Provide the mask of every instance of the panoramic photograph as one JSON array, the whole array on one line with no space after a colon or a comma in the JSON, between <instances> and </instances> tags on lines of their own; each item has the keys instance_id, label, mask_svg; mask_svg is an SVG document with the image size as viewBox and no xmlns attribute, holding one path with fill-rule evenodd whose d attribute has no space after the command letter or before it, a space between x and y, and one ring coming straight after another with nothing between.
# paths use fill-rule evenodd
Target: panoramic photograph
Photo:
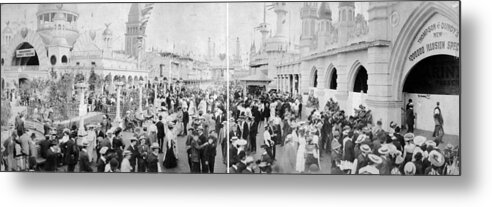
<instances>
[{"instance_id":1,"label":"panoramic photograph","mask_svg":"<svg viewBox=\"0 0 492 207\"><path fill-rule=\"evenodd\" d=\"M461 122L460 1L387 1L383 2L218 2L188 3L85 3L1 4L1 172L82 173L279 174L299 175L322 174L330 175L443 176L461 176Z\"/></svg>"}]
</instances>

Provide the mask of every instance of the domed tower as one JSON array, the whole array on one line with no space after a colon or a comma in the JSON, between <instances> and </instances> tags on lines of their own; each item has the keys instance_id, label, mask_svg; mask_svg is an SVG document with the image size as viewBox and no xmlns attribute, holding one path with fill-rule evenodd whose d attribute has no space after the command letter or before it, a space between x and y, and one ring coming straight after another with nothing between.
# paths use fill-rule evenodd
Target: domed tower
<instances>
[{"instance_id":1,"label":"domed tower","mask_svg":"<svg viewBox=\"0 0 492 207\"><path fill-rule=\"evenodd\" d=\"M332 31L332 12L329 6L329 2L322 2L318 12L319 23L318 42L318 48L323 49L327 44L329 36Z\"/></svg>"},{"instance_id":2,"label":"domed tower","mask_svg":"<svg viewBox=\"0 0 492 207\"><path fill-rule=\"evenodd\" d=\"M12 29L11 29L9 25L10 23L8 20L6 23L6 27L3 29L1 33L2 35L1 39L2 45L9 45L13 37L14 33Z\"/></svg>"},{"instance_id":3,"label":"domed tower","mask_svg":"<svg viewBox=\"0 0 492 207\"><path fill-rule=\"evenodd\" d=\"M105 50L111 51L112 50L113 38L113 33L111 29L109 28L110 24L111 23L107 23L106 25L105 23L106 28L103 32L102 37L103 35L104 49Z\"/></svg>"},{"instance_id":4,"label":"domed tower","mask_svg":"<svg viewBox=\"0 0 492 207\"><path fill-rule=\"evenodd\" d=\"M69 62L70 50L79 36L79 32L77 26L79 16L76 4L41 4L38 6L37 19L37 33L42 37L43 41L47 47L48 57L52 66L66 65Z\"/></svg>"},{"instance_id":5,"label":"domed tower","mask_svg":"<svg viewBox=\"0 0 492 207\"><path fill-rule=\"evenodd\" d=\"M348 41L349 34L350 36L355 25L355 3L353 2L339 2L339 28L338 33L339 43L344 44Z\"/></svg>"},{"instance_id":6,"label":"domed tower","mask_svg":"<svg viewBox=\"0 0 492 207\"><path fill-rule=\"evenodd\" d=\"M317 3L315 2L305 2L304 1L303 6L301 9L300 16L302 23L302 31L300 39L300 49L302 54L307 53L310 49L311 48L315 33L315 27L318 16L317 15Z\"/></svg>"}]
</instances>

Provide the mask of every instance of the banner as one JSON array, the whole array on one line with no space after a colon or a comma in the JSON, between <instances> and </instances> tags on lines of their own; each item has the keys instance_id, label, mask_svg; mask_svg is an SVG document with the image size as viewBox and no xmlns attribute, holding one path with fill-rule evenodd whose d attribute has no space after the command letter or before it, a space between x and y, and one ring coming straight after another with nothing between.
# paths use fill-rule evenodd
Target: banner
<instances>
[{"instance_id":1,"label":"banner","mask_svg":"<svg viewBox=\"0 0 492 207\"><path fill-rule=\"evenodd\" d=\"M16 50L16 57L19 58L26 57L30 57L35 56L35 52L34 48L29 48L31 49L26 49Z\"/></svg>"}]
</instances>

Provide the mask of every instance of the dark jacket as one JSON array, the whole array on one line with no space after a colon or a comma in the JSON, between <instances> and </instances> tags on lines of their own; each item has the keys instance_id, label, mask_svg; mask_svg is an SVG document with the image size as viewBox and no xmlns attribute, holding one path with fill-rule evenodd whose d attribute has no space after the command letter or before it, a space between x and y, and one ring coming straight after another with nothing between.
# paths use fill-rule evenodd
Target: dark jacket
<instances>
[{"instance_id":1,"label":"dark jacket","mask_svg":"<svg viewBox=\"0 0 492 207\"><path fill-rule=\"evenodd\" d=\"M154 153L150 153L148 156L147 161L148 172L158 172L158 162L159 162L158 158Z\"/></svg>"},{"instance_id":2,"label":"dark jacket","mask_svg":"<svg viewBox=\"0 0 492 207\"><path fill-rule=\"evenodd\" d=\"M162 138L165 137L164 123L163 125L162 121L160 121L156 123L157 131L157 136L158 138Z\"/></svg>"},{"instance_id":3,"label":"dark jacket","mask_svg":"<svg viewBox=\"0 0 492 207\"><path fill-rule=\"evenodd\" d=\"M82 150L80 153L79 171L80 172L91 172L93 171L91 167L90 166L90 162L89 160L88 153Z\"/></svg>"},{"instance_id":4,"label":"dark jacket","mask_svg":"<svg viewBox=\"0 0 492 207\"><path fill-rule=\"evenodd\" d=\"M65 154L64 155L66 165L67 164L76 164L78 160L79 152L78 148L74 140L72 138L65 143L61 145L63 146L60 146L66 150L64 150Z\"/></svg>"},{"instance_id":5,"label":"dark jacket","mask_svg":"<svg viewBox=\"0 0 492 207\"><path fill-rule=\"evenodd\" d=\"M45 170L46 171L56 171L57 165L58 153L54 152L50 149L48 149L46 155Z\"/></svg>"}]
</instances>

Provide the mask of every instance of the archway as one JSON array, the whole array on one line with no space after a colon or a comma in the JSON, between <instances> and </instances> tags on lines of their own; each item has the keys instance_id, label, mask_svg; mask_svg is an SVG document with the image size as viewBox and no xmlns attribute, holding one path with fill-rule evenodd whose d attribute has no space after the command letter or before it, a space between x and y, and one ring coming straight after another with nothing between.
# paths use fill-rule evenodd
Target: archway
<instances>
[{"instance_id":1,"label":"archway","mask_svg":"<svg viewBox=\"0 0 492 207\"><path fill-rule=\"evenodd\" d=\"M318 71L319 70L315 69L313 77L313 87L317 87L318 85Z\"/></svg>"},{"instance_id":2,"label":"archway","mask_svg":"<svg viewBox=\"0 0 492 207\"><path fill-rule=\"evenodd\" d=\"M68 62L68 60L67 56L63 55L61 59L61 61L63 64L67 64Z\"/></svg>"},{"instance_id":3,"label":"archway","mask_svg":"<svg viewBox=\"0 0 492 207\"><path fill-rule=\"evenodd\" d=\"M38 66L39 64L39 60L38 55L36 51L32 45L26 42L23 42L16 48L12 60L12 66Z\"/></svg>"},{"instance_id":4,"label":"archway","mask_svg":"<svg viewBox=\"0 0 492 207\"><path fill-rule=\"evenodd\" d=\"M356 76L353 87L353 92L357 92L357 93L361 92L363 93L367 93L368 87L367 80L368 82L368 75L367 71L363 66L359 66L359 67L357 70Z\"/></svg>"},{"instance_id":5,"label":"archway","mask_svg":"<svg viewBox=\"0 0 492 207\"><path fill-rule=\"evenodd\" d=\"M331 77L327 80L329 80L329 89L336 90L337 88L337 79L338 77L336 68L333 68L329 77Z\"/></svg>"},{"instance_id":6,"label":"archway","mask_svg":"<svg viewBox=\"0 0 492 207\"><path fill-rule=\"evenodd\" d=\"M460 93L460 58L455 56L444 54L440 54L427 57L421 60L413 66L403 80L402 93L404 104L407 105L410 99L413 101L414 127L421 130L434 131L434 121L433 117L434 109L439 101L441 113L444 119L446 134L459 135L459 122L460 118L459 113L460 103L459 105ZM406 126L407 121L405 113L402 113L402 121Z\"/></svg>"}]
</instances>

